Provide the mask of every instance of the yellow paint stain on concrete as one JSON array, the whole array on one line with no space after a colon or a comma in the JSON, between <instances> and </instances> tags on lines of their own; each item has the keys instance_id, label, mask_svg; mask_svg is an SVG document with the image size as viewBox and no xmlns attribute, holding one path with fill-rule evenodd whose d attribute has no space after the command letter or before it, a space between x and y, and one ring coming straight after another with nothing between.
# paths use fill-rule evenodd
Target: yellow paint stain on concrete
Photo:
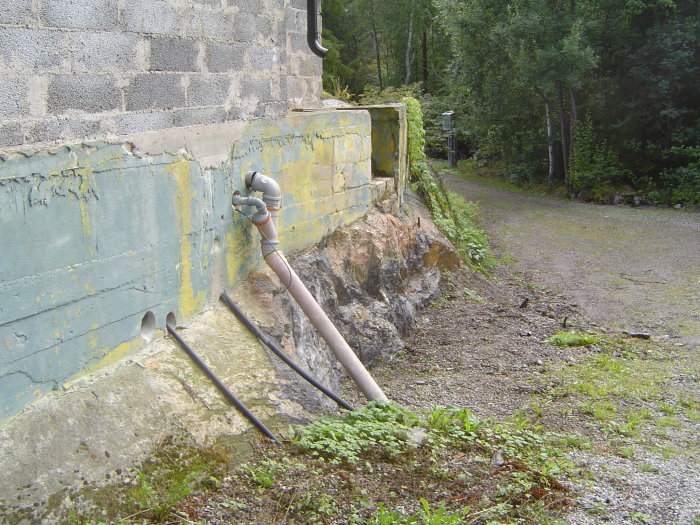
<instances>
[{"instance_id":1,"label":"yellow paint stain on concrete","mask_svg":"<svg viewBox=\"0 0 700 525\"><path fill-rule=\"evenodd\" d=\"M332 165L334 158L334 152L333 141L314 140L314 144L316 155L315 162L318 164L328 165Z\"/></svg>"},{"instance_id":2,"label":"yellow paint stain on concrete","mask_svg":"<svg viewBox=\"0 0 700 525\"><path fill-rule=\"evenodd\" d=\"M190 184L189 174L190 170L190 162L180 161L169 165L168 173L175 179L177 187L176 204L177 223L180 236L179 271L180 275L180 283L178 296L180 313L185 317L189 317L203 307L205 296L204 292L200 292L195 295L192 279L192 272L193 268L192 261L192 247L187 236L192 230L192 223L191 216L194 191Z\"/></svg>"},{"instance_id":3,"label":"yellow paint stain on concrete","mask_svg":"<svg viewBox=\"0 0 700 525\"><path fill-rule=\"evenodd\" d=\"M83 232L86 236L90 236L92 233L89 210L88 202L81 199L78 201L80 209L81 220Z\"/></svg>"},{"instance_id":4,"label":"yellow paint stain on concrete","mask_svg":"<svg viewBox=\"0 0 700 525\"><path fill-rule=\"evenodd\" d=\"M90 332L87 333L88 347L94 350L97 349L99 340L98 336L96 331L98 327L98 323L92 323L90 326Z\"/></svg>"},{"instance_id":5,"label":"yellow paint stain on concrete","mask_svg":"<svg viewBox=\"0 0 700 525\"><path fill-rule=\"evenodd\" d=\"M127 357L133 354L145 346L145 342L140 336L129 341L124 342L105 354L99 361L93 364L88 367L76 377L83 376L86 374L94 374L114 365L118 363ZM70 382L76 378L72 378ZM100 349L103 351L107 349Z\"/></svg>"},{"instance_id":6,"label":"yellow paint stain on concrete","mask_svg":"<svg viewBox=\"0 0 700 525\"><path fill-rule=\"evenodd\" d=\"M229 229L225 235L225 246L230 248L225 250L225 260L227 283L231 283L235 282L238 267L236 254L232 247L235 246L236 240L233 229Z\"/></svg>"},{"instance_id":7,"label":"yellow paint stain on concrete","mask_svg":"<svg viewBox=\"0 0 700 525\"><path fill-rule=\"evenodd\" d=\"M82 198L77 199L80 210L82 229L85 237L91 237L93 233L92 229L89 204L90 199L88 196L94 189L92 182L92 174L90 170L82 170L80 174L81 176L81 182L78 188L79 194ZM88 255L93 256L95 252L95 248L93 243L89 243L87 246Z\"/></svg>"}]
</instances>

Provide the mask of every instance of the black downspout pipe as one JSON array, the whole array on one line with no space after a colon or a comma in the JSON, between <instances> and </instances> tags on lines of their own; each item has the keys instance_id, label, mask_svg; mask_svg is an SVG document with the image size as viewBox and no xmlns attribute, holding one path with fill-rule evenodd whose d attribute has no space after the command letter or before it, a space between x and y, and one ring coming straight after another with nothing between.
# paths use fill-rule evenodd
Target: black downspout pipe
<instances>
[{"instance_id":1,"label":"black downspout pipe","mask_svg":"<svg viewBox=\"0 0 700 525\"><path fill-rule=\"evenodd\" d=\"M286 355L277 344L272 341L254 324L250 320L238 307L224 289L221 294L221 298L241 322L264 344L277 356L304 379L335 402L342 408L352 411L354 408L303 370Z\"/></svg>"},{"instance_id":2,"label":"black downspout pipe","mask_svg":"<svg viewBox=\"0 0 700 525\"><path fill-rule=\"evenodd\" d=\"M329 49L324 48L319 41L318 28L318 0L307 0L307 41L310 48L314 54L321 58L325 57Z\"/></svg>"},{"instance_id":3,"label":"black downspout pipe","mask_svg":"<svg viewBox=\"0 0 700 525\"><path fill-rule=\"evenodd\" d=\"M166 323L167 329L170 335L176 340L189 356L209 378L226 398L255 426L264 434L274 442L279 445L280 443L266 426L251 413L218 378L212 371L179 335L171 324Z\"/></svg>"}]
</instances>

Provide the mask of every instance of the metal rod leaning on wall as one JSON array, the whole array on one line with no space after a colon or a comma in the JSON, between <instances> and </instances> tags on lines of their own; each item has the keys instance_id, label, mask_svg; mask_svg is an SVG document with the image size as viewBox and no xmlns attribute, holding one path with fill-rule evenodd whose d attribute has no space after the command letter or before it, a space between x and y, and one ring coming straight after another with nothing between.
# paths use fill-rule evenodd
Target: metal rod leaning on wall
<instances>
[{"instance_id":1,"label":"metal rod leaning on wall","mask_svg":"<svg viewBox=\"0 0 700 525\"><path fill-rule=\"evenodd\" d=\"M224 289L220 297L243 324L264 344L279 358L289 366L293 370L309 383L323 393L341 407L347 410L355 410L353 407L333 392L320 383L301 368L285 354L279 346L267 337L240 309Z\"/></svg>"},{"instance_id":2,"label":"metal rod leaning on wall","mask_svg":"<svg viewBox=\"0 0 700 525\"><path fill-rule=\"evenodd\" d=\"M232 404L256 427L264 434L274 442L279 445L280 443L268 428L252 414L218 378L212 371L180 336L171 324L165 323L169 333L179 344L200 369L204 372L226 398Z\"/></svg>"}]
</instances>

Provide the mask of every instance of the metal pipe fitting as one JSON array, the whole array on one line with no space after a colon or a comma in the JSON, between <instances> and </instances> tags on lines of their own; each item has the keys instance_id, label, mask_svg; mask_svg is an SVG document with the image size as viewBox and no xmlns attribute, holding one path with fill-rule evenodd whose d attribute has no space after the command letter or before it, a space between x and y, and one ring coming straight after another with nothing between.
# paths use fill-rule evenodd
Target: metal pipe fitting
<instances>
[{"instance_id":1,"label":"metal pipe fitting","mask_svg":"<svg viewBox=\"0 0 700 525\"><path fill-rule=\"evenodd\" d=\"M254 197L243 197L238 189L233 193L232 204L234 207L241 206L255 206L257 210L256 212L251 218L255 225L260 224L268 221L270 214L264 201Z\"/></svg>"},{"instance_id":2,"label":"metal pipe fitting","mask_svg":"<svg viewBox=\"0 0 700 525\"><path fill-rule=\"evenodd\" d=\"M266 202L265 211L268 215L266 219L254 222L261 234L261 244L265 261L278 277L295 301L304 312L322 337L348 374L355 382L368 400L387 401L387 398L359 359L316 301L282 254L277 248L278 244L276 218L280 196L280 189L276 182L270 178L255 172L250 172L245 177L246 185L250 190L263 192L263 201L250 197L245 198L234 195L234 204L258 206L258 213L261 213L260 202Z\"/></svg>"},{"instance_id":3,"label":"metal pipe fitting","mask_svg":"<svg viewBox=\"0 0 700 525\"><path fill-rule=\"evenodd\" d=\"M307 42L312 52L320 58L325 58L325 57L329 49L323 47L319 41L318 28L318 0L307 0Z\"/></svg>"},{"instance_id":4,"label":"metal pipe fitting","mask_svg":"<svg viewBox=\"0 0 700 525\"><path fill-rule=\"evenodd\" d=\"M279 186L275 180L269 177L254 171L247 173L245 177L245 184L248 189L252 191L262 192L262 199L268 207L279 207L281 199L281 192Z\"/></svg>"}]
</instances>

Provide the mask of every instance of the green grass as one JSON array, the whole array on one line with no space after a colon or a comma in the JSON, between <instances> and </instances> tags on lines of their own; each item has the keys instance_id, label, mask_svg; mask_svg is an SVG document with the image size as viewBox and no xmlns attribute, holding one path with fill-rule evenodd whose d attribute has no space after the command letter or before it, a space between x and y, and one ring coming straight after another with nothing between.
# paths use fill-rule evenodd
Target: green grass
<instances>
[{"instance_id":1,"label":"green grass","mask_svg":"<svg viewBox=\"0 0 700 525\"><path fill-rule=\"evenodd\" d=\"M652 401L660 399L665 390L664 386L669 377L666 364L651 360L635 360L603 354L587 357L577 363L560 369L559 374L564 381L564 389L569 393L582 394L595 400L609 399L615 397Z\"/></svg>"},{"instance_id":2,"label":"green grass","mask_svg":"<svg viewBox=\"0 0 700 525\"><path fill-rule=\"evenodd\" d=\"M595 335L582 333L575 331L567 331L569 332L560 331L548 339L548 342L556 346L586 346L598 343L598 339Z\"/></svg>"},{"instance_id":3,"label":"green grass","mask_svg":"<svg viewBox=\"0 0 700 525\"><path fill-rule=\"evenodd\" d=\"M624 457L623 451L628 447L641 446L655 450L666 457L682 450L684 454L693 454L698 450L693 418L697 413L697 400L680 390L680 386L674 379L678 373L686 373L695 366L690 358L661 343L612 336L598 335L596 352L580 350L574 362L554 362L538 381L546 385L544 393L533 398L533 406L547 407L548 415L561 414L574 418L587 434L595 437Z\"/></svg>"}]
</instances>

